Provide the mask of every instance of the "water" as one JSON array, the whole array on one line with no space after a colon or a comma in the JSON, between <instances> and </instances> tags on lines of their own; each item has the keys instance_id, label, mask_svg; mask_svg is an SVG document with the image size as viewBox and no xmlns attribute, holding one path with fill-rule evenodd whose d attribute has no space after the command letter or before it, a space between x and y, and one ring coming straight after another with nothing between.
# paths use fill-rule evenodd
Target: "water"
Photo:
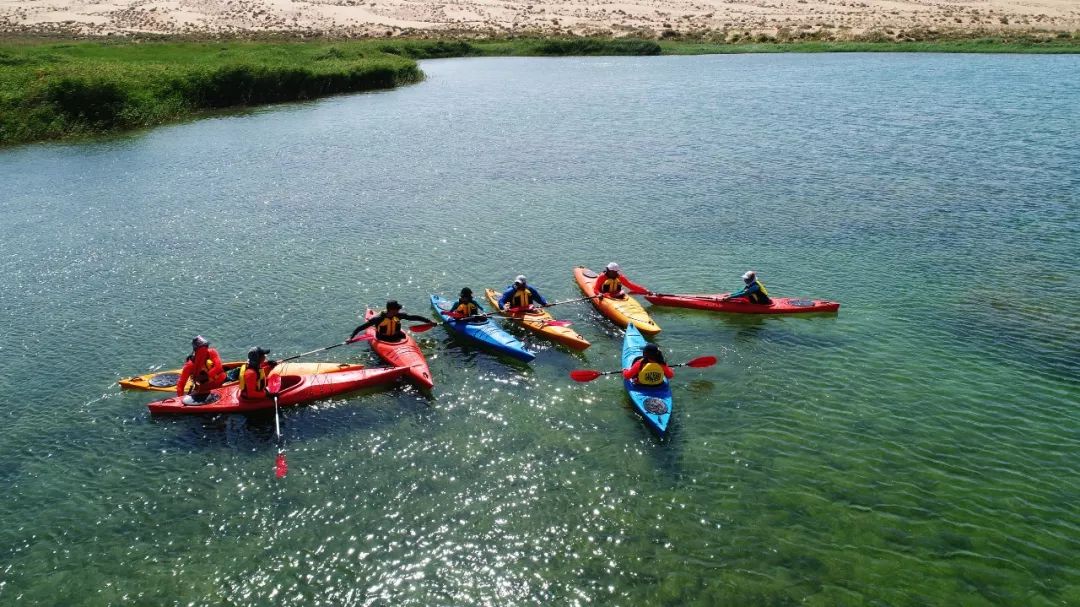
<instances>
[{"instance_id":1,"label":"water","mask_svg":"<svg viewBox=\"0 0 1080 607\"><path fill-rule=\"evenodd\" d=\"M1080 436L1078 234L1080 223L1080 59L1061 56L861 55L750 55L707 57L449 60L424 63L429 79L419 86L211 118L98 142L20 147L0 152L0 355L0 484L0 602L5 604L516 605L1063 605L1080 603ZM431 399L409 388L374 391L284 412L290 474L274 479L273 417L151 419L144 409L152 394L119 392L119 377L180 364L192 334L204 333L231 359L256 343L285 356L341 341L366 306L394 297L424 315L428 293L504 285L523 272L552 300L577 296L570 267L618 260L633 279L663 291L730 290L745 269L756 268L774 295L830 297L843 302L839 315L810 318L743 318L652 307L669 360L717 353L717 368L678 371L672 436L659 443L632 414L617 380L572 384L569 369L617 367L620 333L589 308L573 304L553 309L595 344L579 356L525 335L539 357L528 367L464 347L439 328L421 336L438 385ZM329 352L322 360L375 361L364 345Z\"/></svg>"}]
</instances>

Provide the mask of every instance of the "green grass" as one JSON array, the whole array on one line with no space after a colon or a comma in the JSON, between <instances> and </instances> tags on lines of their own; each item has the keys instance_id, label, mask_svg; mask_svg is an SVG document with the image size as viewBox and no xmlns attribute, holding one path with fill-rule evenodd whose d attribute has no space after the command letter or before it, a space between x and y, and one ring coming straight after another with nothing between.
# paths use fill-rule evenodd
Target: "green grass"
<instances>
[{"instance_id":1,"label":"green grass","mask_svg":"<svg viewBox=\"0 0 1080 607\"><path fill-rule=\"evenodd\" d=\"M412 40L314 41L276 40L254 41L61 41L31 40L0 42L0 145L101 134L150 126L183 119L211 110L308 99L334 94L392 87L419 81L424 77L415 60L450 57L491 56L643 55L784 52L1001 52L1080 53L1080 36L1067 34L1018 35L1012 38L964 38L893 41L838 42L814 40L780 41L760 36L745 42L712 42L705 40L666 39L661 41L620 38L525 38L482 40Z\"/></svg>"}]
</instances>

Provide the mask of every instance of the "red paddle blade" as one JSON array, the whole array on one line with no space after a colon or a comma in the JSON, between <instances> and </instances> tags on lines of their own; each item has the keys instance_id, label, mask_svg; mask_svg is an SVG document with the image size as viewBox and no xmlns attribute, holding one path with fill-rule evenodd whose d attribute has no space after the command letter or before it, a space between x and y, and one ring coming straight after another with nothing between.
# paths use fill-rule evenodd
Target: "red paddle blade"
<instances>
[{"instance_id":1,"label":"red paddle blade","mask_svg":"<svg viewBox=\"0 0 1080 607\"><path fill-rule=\"evenodd\" d=\"M268 391L275 392L279 392L281 388L281 376L276 374L269 376L266 381L266 387Z\"/></svg>"},{"instance_id":2,"label":"red paddle blade","mask_svg":"<svg viewBox=\"0 0 1080 607\"><path fill-rule=\"evenodd\" d=\"M371 334L366 333L361 335L357 336L346 341L346 343L354 343L362 341L371 341L375 337Z\"/></svg>"},{"instance_id":3,"label":"red paddle blade","mask_svg":"<svg viewBox=\"0 0 1080 607\"><path fill-rule=\"evenodd\" d=\"M549 326L562 327L571 326L573 323L567 320L551 320L544 323Z\"/></svg>"},{"instance_id":4,"label":"red paddle blade","mask_svg":"<svg viewBox=\"0 0 1080 607\"><path fill-rule=\"evenodd\" d=\"M427 331L436 326L436 324L432 323L425 324L415 325L409 327L409 331L416 333L422 333Z\"/></svg>"},{"instance_id":5,"label":"red paddle blade","mask_svg":"<svg viewBox=\"0 0 1080 607\"><path fill-rule=\"evenodd\" d=\"M703 357L696 358L686 363L686 366L696 368L703 368L712 366L717 363L717 358L714 356L701 356Z\"/></svg>"},{"instance_id":6,"label":"red paddle blade","mask_svg":"<svg viewBox=\"0 0 1080 607\"><path fill-rule=\"evenodd\" d=\"M275 463L275 473L277 478L282 478L286 476L288 468L284 452L278 452Z\"/></svg>"},{"instance_id":7,"label":"red paddle blade","mask_svg":"<svg viewBox=\"0 0 1080 607\"><path fill-rule=\"evenodd\" d=\"M574 370L570 372L570 376L574 381L581 382L589 382L601 376L601 372L594 370L580 369L582 370Z\"/></svg>"}]
</instances>

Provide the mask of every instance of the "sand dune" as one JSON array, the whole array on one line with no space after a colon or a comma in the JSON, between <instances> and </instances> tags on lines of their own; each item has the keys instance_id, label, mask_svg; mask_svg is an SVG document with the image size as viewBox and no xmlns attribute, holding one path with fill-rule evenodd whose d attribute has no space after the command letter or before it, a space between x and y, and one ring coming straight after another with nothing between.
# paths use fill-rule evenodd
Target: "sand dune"
<instances>
[{"instance_id":1,"label":"sand dune","mask_svg":"<svg viewBox=\"0 0 1080 607\"><path fill-rule=\"evenodd\" d=\"M46 31L98 35L132 33L182 34L233 34L247 32L283 32L300 35L366 36L555 33L655 36L676 33L705 33L729 38L762 33L787 35L819 31L825 38L845 39L872 32L901 36L915 30L1025 30L1038 29L1071 31L1080 29L1080 0L747 0L736 2L713 0L395 0L0 0L0 31Z\"/></svg>"}]
</instances>

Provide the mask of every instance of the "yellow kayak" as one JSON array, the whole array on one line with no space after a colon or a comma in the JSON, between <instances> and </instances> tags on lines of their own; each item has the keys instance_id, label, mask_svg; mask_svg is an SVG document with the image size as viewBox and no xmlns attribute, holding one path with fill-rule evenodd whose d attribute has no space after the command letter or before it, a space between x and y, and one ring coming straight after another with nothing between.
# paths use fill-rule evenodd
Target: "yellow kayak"
<instances>
[{"instance_id":1,"label":"yellow kayak","mask_svg":"<svg viewBox=\"0 0 1080 607\"><path fill-rule=\"evenodd\" d=\"M519 321L524 327L558 343L575 350L584 350L591 345L584 337L568 327L562 326L552 326L549 322L555 320L552 315L542 308L525 314L511 314L499 309L498 302L500 294L493 289L486 289L485 294L495 310L499 310L502 316L513 318Z\"/></svg>"},{"instance_id":2,"label":"yellow kayak","mask_svg":"<svg viewBox=\"0 0 1080 607\"><path fill-rule=\"evenodd\" d=\"M166 392L174 392L181 373L181 369L174 369L123 379L118 382L122 388ZM339 363L284 363L277 365L270 374L302 376L363 369L363 365ZM238 361L223 363L227 378L223 386L228 386L237 384L240 367L245 363ZM189 389L191 380L185 388Z\"/></svg>"},{"instance_id":3,"label":"yellow kayak","mask_svg":"<svg viewBox=\"0 0 1080 607\"><path fill-rule=\"evenodd\" d=\"M606 317L621 327L625 328L632 323L643 335L651 336L657 334L662 330L651 318L639 302L627 294L623 299L616 299L607 297L597 298L591 300L595 307ZM575 280L587 297L596 295L594 287L598 274L584 267L580 266L574 269Z\"/></svg>"}]
</instances>

